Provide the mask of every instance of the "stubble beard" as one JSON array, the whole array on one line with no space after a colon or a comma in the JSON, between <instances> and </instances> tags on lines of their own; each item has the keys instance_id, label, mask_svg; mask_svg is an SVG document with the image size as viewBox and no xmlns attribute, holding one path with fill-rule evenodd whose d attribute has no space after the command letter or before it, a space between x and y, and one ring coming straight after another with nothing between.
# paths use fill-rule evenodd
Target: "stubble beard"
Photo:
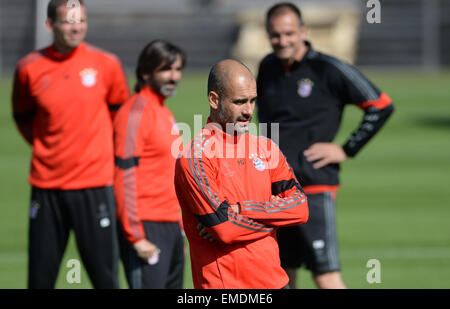
<instances>
[{"instance_id":1,"label":"stubble beard","mask_svg":"<svg viewBox=\"0 0 450 309\"><path fill-rule=\"evenodd\" d=\"M226 111L222 99L219 103L218 114L218 121L226 127L221 128L227 133L230 134L247 134L249 129L248 126L241 126L237 123L234 123L232 119L228 116Z\"/></svg>"},{"instance_id":2,"label":"stubble beard","mask_svg":"<svg viewBox=\"0 0 450 309\"><path fill-rule=\"evenodd\" d=\"M162 95L166 97L174 96L176 94L177 88L175 84L175 87L168 87L168 85L165 85L165 84L158 87L158 92Z\"/></svg>"}]
</instances>

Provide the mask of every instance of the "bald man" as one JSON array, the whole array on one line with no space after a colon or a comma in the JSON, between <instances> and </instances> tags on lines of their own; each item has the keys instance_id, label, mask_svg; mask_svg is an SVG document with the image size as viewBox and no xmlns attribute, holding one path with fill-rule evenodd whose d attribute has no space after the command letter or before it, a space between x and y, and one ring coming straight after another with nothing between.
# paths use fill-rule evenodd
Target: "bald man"
<instances>
[{"instance_id":1,"label":"bald man","mask_svg":"<svg viewBox=\"0 0 450 309\"><path fill-rule=\"evenodd\" d=\"M212 67L208 81L208 97L210 112L207 124L185 149L177 160L175 171L175 188L182 211L184 227L190 246L192 275L195 288L234 289L278 289L288 287L288 276L280 265L279 253L276 238L277 227L306 223L309 213L306 196L281 152L273 141L248 133L257 95L255 79L246 66L234 60L223 60Z\"/></svg>"}]
</instances>

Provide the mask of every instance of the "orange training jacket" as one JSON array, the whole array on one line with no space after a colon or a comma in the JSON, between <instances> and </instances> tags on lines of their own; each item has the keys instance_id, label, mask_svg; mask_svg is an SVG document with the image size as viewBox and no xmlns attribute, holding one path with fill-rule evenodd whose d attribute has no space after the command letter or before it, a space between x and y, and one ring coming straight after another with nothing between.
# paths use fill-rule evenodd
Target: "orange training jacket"
<instances>
[{"instance_id":1,"label":"orange training jacket","mask_svg":"<svg viewBox=\"0 0 450 309\"><path fill-rule=\"evenodd\" d=\"M173 222L181 222L181 214L173 182L174 176L175 162L180 150L179 147L175 147L180 136L173 114L164 104L164 97L154 92L151 88L147 86L125 103L120 110L114 120L115 168L115 177L114 186L117 205L117 215L127 239L131 244L145 238L142 221Z\"/></svg>"},{"instance_id":2,"label":"orange training jacket","mask_svg":"<svg viewBox=\"0 0 450 309\"><path fill-rule=\"evenodd\" d=\"M129 97L128 85L121 65L117 57L86 43L83 43L68 54L61 54L52 46L31 53L19 61L15 74L13 94L13 111L15 121L22 135L32 147L33 152L29 180L32 185L44 189L72 190L113 185L113 172L114 166L112 124L111 117Z\"/></svg>"},{"instance_id":3,"label":"orange training jacket","mask_svg":"<svg viewBox=\"0 0 450 309\"><path fill-rule=\"evenodd\" d=\"M195 288L234 289L282 288L288 284L288 277L280 265L278 245L276 238L276 227L306 223L309 214L306 197L287 162L277 146L271 140L249 134L233 136L225 133L212 123L208 123L185 149L175 165L175 187L182 211L184 228L190 244L192 275ZM207 232L216 239L211 242L201 237L197 226L200 222L206 228ZM240 210L236 213L229 205L238 205ZM277 201L270 201L272 195L280 197Z\"/></svg>"}]
</instances>

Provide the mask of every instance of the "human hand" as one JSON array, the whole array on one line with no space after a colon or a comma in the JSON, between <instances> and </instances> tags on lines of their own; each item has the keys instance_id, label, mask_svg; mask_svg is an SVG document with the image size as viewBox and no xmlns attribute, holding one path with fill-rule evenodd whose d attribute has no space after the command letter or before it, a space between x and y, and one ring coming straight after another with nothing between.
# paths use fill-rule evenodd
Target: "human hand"
<instances>
[{"instance_id":1,"label":"human hand","mask_svg":"<svg viewBox=\"0 0 450 309\"><path fill-rule=\"evenodd\" d=\"M318 161L313 164L313 169L318 169L323 167L329 164L342 162L346 160L347 156L341 146L337 145L333 143L315 143L303 152L307 161L309 162Z\"/></svg>"},{"instance_id":2,"label":"human hand","mask_svg":"<svg viewBox=\"0 0 450 309\"><path fill-rule=\"evenodd\" d=\"M210 242L214 241L214 238L209 234L204 226L200 223L197 226L198 231L199 229L199 236L203 237L205 239L210 241Z\"/></svg>"},{"instance_id":3,"label":"human hand","mask_svg":"<svg viewBox=\"0 0 450 309\"><path fill-rule=\"evenodd\" d=\"M142 259L146 261L150 258L155 254L159 253L160 251L158 247L146 239L143 239L133 244L134 249L135 249L138 256Z\"/></svg>"},{"instance_id":4,"label":"human hand","mask_svg":"<svg viewBox=\"0 0 450 309\"><path fill-rule=\"evenodd\" d=\"M277 195L271 195L269 202L273 203L274 202L281 200L282 198Z\"/></svg>"},{"instance_id":5,"label":"human hand","mask_svg":"<svg viewBox=\"0 0 450 309\"><path fill-rule=\"evenodd\" d=\"M237 204L233 205L230 205L230 206L234 212L239 213L240 213L240 206Z\"/></svg>"}]
</instances>

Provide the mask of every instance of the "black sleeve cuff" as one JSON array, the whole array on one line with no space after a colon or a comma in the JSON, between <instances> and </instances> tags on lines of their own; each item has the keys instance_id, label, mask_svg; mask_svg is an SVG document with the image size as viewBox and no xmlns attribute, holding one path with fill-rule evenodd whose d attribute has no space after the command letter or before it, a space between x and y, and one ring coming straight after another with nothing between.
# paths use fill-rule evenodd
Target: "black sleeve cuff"
<instances>
[{"instance_id":1,"label":"black sleeve cuff","mask_svg":"<svg viewBox=\"0 0 450 309\"><path fill-rule=\"evenodd\" d=\"M348 157L354 157L363 147L378 131L381 128L392 113L394 109L392 104L385 108L380 110L376 108L368 108L365 112L364 118L362 122L356 131L352 133L347 142L342 147L344 151Z\"/></svg>"}]
</instances>

